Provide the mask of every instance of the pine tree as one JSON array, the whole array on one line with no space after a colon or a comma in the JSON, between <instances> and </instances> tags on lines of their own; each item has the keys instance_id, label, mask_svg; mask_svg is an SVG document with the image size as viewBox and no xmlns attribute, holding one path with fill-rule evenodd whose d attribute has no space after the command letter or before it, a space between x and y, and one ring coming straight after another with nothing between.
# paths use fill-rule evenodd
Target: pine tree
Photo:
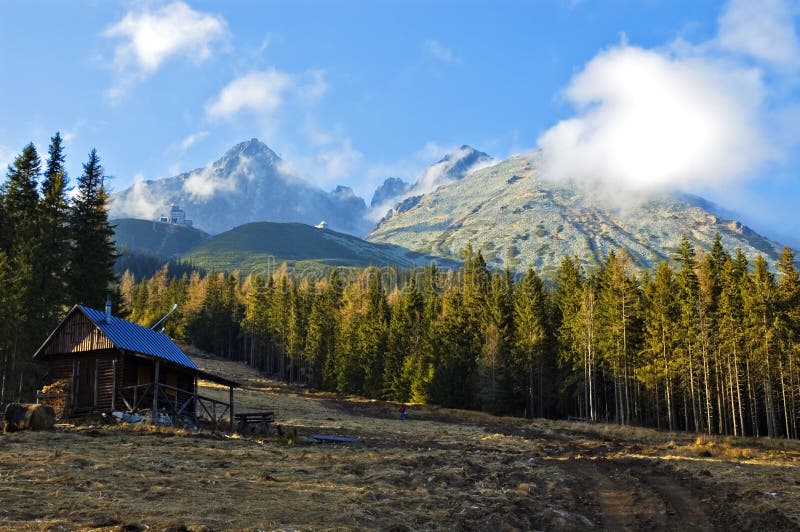
<instances>
[{"instance_id":1,"label":"pine tree","mask_svg":"<svg viewBox=\"0 0 800 532\"><path fill-rule=\"evenodd\" d=\"M13 377L13 361L12 357L14 329L13 312L18 306L17 298L18 294L11 270L11 266L5 253L0 249L0 301L3 301L0 305L0 404L5 405L10 396L9 391L14 388L10 387Z\"/></svg>"},{"instance_id":2,"label":"pine tree","mask_svg":"<svg viewBox=\"0 0 800 532\"><path fill-rule=\"evenodd\" d=\"M656 415L657 427L660 428L661 412L658 389L663 390L669 431L675 430L675 415L673 393L677 369L677 362L673 356L682 332L679 326L680 315L680 306L674 295L678 292L677 283L669 266L665 263L660 263L652 282L646 283L645 294L645 324L644 357L645 369L639 376L655 389Z\"/></svg>"},{"instance_id":3,"label":"pine tree","mask_svg":"<svg viewBox=\"0 0 800 532\"><path fill-rule=\"evenodd\" d=\"M529 269L518 285L514 305L515 339L512 373L515 377L514 393L524 398L525 413L529 417L542 416L544 412L543 383L543 361L546 338L546 308L544 284L534 270Z\"/></svg>"},{"instance_id":4,"label":"pine tree","mask_svg":"<svg viewBox=\"0 0 800 532\"><path fill-rule=\"evenodd\" d=\"M434 373L433 346L436 334L433 327L441 312L442 305L439 293L440 288L439 273L435 265L431 264L426 267L423 274L422 289L421 344L419 348L409 354L405 361L403 369L404 380L410 383L410 392L409 399L414 402L422 403L427 400L430 386Z\"/></svg>"},{"instance_id":5,"label":"pine tree","mask_svg":"<svg viewBox=\"0 0 800 532\"><path fill-rule=\"evenodd\" d=\"M95 149L89 153L89 160L83 166L83 172L78 181L78 191L71 209L69 219L73 247L71 251L69 278L73 301L95 308L100 308L104 306L106 292L111 289L116 279L113 270L116 255L113 238L114 232L108 220L108 194L104 185L105 176Z\"/></svg>"},{"instance_id":6,"label":"pine tree","mask_svg":"<svg viewBox=\"0 0 800 532\"><path fill-rule=\"evenodd\" d=\"M48 258L47 263L49 267L43 276L42 293L47 297L46 310L42 317L48 331L55 327L62 307L70 304L67 293L67 276L69 261L69 206L67 196L68 178L64 165L65 158L60 133L57 132L51 139L48 158L42 185L42 198L40 203L42 244Z\"/></svg>"},{"instance_id":7,"label":"pine tree","mask_svg":"<svg viewBox=\"0 0 800 532\"><path fill-rule=\"evenodd\" d=\"M764 409L764 417L768 437L778 436L776 400L773 383L776 369L776 354L774 322L776 309L776 285L774 277L763 256L759 255L754 264L754 268L745 298L746 322L748 326L748 333L747 337L750 350L751 360L757 376L761 390L761 405Z\"/></svg>"},{"instance_id":8,"label":"pine tree","mask_svg":"<svg viewBox=\"0 0 800 532\"><path fill-rule=\"evenodd\" d=\"M558 349L558 358L561 365L570 369L577 386L574 393L578 395L579 417L596 420L595 362L592 349L586 345L585 321L583 316L585 279L577 259L566 257L562 261L556 276L556 288L553 299L559 314L559 325L556 334Z\"/></svg>"},{"instance_id":9,"label":"pine tree","mask_svg":"<svg viewBox=\"0 0 800 532\"><path fill-rule=\"evenodd\" d=\"M476 396L477 359L480 352L480 347L476 348L476 324L472 316L466 311L466 307L460 287L454 283L446 291L442 299L442 309L438 318L432 323L430 343L431 354L430 378L427 389L427 401L447 407L458 408L475 408Z\"/></svg>"},{"instance_id":10,"label":"pine tree","mask_svg":"<svg viewBox=\"0 0 800 532\"><path fill-rule=\"evenodd\" d=\"M330 282L325 279L317 283L308 320L308 326L306 338L305 351L309 359L310 373L310 382L312 386L319 388L324 386L334 390L330 377L326 378L325 369L334 353L336 330L336 320L334 300L334 292Z\"/></svg>"},{"instance_id":11,"label":"pine tree","mask_svg":"<svg viewBox=\"0 0 800 532\"><path fill-rule=\"evenodd\" d=\"M6 254L10 277L10 286L16 296L3 303L14 318L15 324L7 341L9 355L7 387L18 390L31 388L23 380L35 380L36 374L32 369L30 357L41 342L45 339L47 332L39 319L46 310L46 297L42 290L42 282L48 263L44 256L38 205L39 199L37 188L41 165L38 154L33 144L28 144L9 167L6 181L1 192L5 217L5 234L0 236Z\"/></svg>"},{"instance_id":12,"label":"pine tree","mask_svg":"<svg viewBox=\"0 0 800 532\"><path fill-rule=\"evenodd\" d=\"M37 229L38 201L37 184L41 169L41 162L35 147L32 143L26 146L21 153L8 168L7 179L0 192L3 200L2 209L4 213L4 231L0 236L0 244L5 251L10 254L9 258L13 264L15 249L20 245L24 245L37 237Z\"/></svg>"},{"instance_id":13,"label":"pine tree","mask_svg":"<svg viewBox=\"0 0 800 532\"><path fill-rule=\"evenodd\" d=\"M679 301L680 321L682 332L677 352L680 358L680 363L684 397L688 387L691 405L692 421L691 425L695 431L700 430L702 421L701 411L702 405L699 401L698 386L695 380L700 373L697 363L697 314L699 302L699 287L698 283L696 253L685 234L675 258L680 266L677 277L677 300ZM687 431L690 425L689 420L684 418L684 427Z\"/></svg>"},{"instance_id":14,"label":"pine tree","mask_svg":"<svg viewBox=\"0 0 800 532\"><path fill-rule=\"evenodd\" d=\"M629 258L622 252L618 255L612 251L604 264L600 277L601 285L599 297L599 346L603 357L611 370L614 383L615 418L618 423L627 424L631 421L636 400L631 386L635 378L632 354L635 352L639 298L638 288L634 280L630 278L627 271L630 263Z\"/></svg>"},{"instance_id":15,"label":"pine tree","mask_svg":"<svg viewBox=\"0 0 800 532\"><path fill-rule=\"evenodd\" d=\"M491 288L484 313L483 335L483 344L478 363L479 379L479 397L482 409L495 414L512 411L510 392L509 394L510 351L513 344L514 332L514 284L511 272L507 270L502 273L496 272L492 277Z\"/></svg>"},{"instance_id":16,"label":"pine tree","mask_svg":"<svg viewBox=\"0 0 800 532\"><path fill-rule=\"evenodd\" d=\"M392 307L388 330L386 362L384 369L384 381L386 385L385 398L406 403L410 398L411 390L411 381L410 376L404 369L408 360L422 349L424 340L423 303L423 298L414 278L412 277Z\"/></svg>"},{"instance_id":17,"label":"pine tree","mask_svg":"<svg viewBox=\"0 0 800 532\"><path fill-rule=\"evenodd\" d=\"M800 407L797 368L800 349L800 279L795 262L795 257L790 248L785 247L776 266L780 276L778 283L778 315L776 321L776 334L780 349L779 366L780 383L782 404L784 413L784 423L787 438L798 438L798 407Z\"/></svg>"},{"instance_id":18,"label":"pine tree","mask_svg":"<svg viewBox=\"0 0 800 532\"><path fill-rule=\"evenodd\" d=\"M388 327L388 319L389 311L380 273L377 268L367 268L367 285L364 312L360 317L358 325L359 349L364 377L364 393L369 397L377 398L384 395L384 366Z\"/></svg>"},{"instance_id":19,"label":"pine tree","mask_svg":"<svg viewBox=\"0 0 800 532\"><path fill-rule=\"evenodd\" d=\"M244 318L242 324L242 329L249 339L249 351L246 360L250 366L262 368L269 340L268 306L269 302L266 282L260 277L255 275L250 278L250 287L246 297Z\"/></svg>"}]
</instances>

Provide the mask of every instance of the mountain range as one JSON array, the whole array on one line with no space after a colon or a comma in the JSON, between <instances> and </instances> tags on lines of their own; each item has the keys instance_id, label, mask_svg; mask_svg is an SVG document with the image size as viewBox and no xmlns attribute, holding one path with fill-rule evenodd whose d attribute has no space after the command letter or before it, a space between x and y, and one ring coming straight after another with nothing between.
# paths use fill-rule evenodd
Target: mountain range
<instances>
[{"instance_id":1,"label":"mountain range","mask_svg":"<svg viewBox=\"0 0 800 532\"><path fill-rule=\"evenodd\" d=\"M709 201L684 194L660 194L639 198L631 198L621 194L615 198L597 189L573 183L547 181L540 175L541 152L534 152L506 160L474 172L459 181L440 188L426 195L410 209L392 211L367 237L368 241L401 245L415 251L456 260L468 243L480 250L490 265L521 271L530 267L546 273L557 268L563 257L575 255L584 266L593 267L602 262L611 250L624 248L636 266L648 268L660 261L668 261L685 234L698 250L708 250L716 234L720 234L723 246L731 251L740 247L750 259L761 253L772 263L783 248L738 222L710 212L715 207Z\"/></svg>"},{"instance_id":2,"label":"mountain range","mask_svg":"<svg viewBox=\"0 0 800 532\"><path fill-rule=\"evenodd\" d=\"M761 253L772 263L780 251L780 246L738 222L734 216L704 199L685 194L659 194L636 198L570 182L545 180L541 172L541 152L533 152L501 161L466 145L458 148L427 168L413 183L401 177L389 177L375 190L369 206L346 185L327 192L292 172L276 153L255 138L235 146L209 166L162 180L141 182L112 196L111 216L156 219L173 204L180 204L197 227L213 235L235 229L251 239L268 238L279 242L281 230L294 236L285 242L305 249L298 260L320 259L330 264L345 263L362 264L347 253L336 258L322 251L308 255L309 245L302 240L323 234L285 224L272 227L240 226L254 222L299 222L312 225L324 220L333 234L367 235L366 239L373 244L396 246L391 253L370 254L364 244L341 240L342 245L383 265L393 260L402 265L418 263L421 256L456 262L467 243L483 253L490 265L521 271L531 266L545 273L554 270L564 256L576 256L587 267L597 266L612 249L624 248L637 266L646 267L670 258L684 234L701 250L708 249L716 233L721 235L723 245L731 251L740 247L750 259ZM248 262L241 253L262 253L252 246L245 246L233 263ZM216 268L226 261L205 256ZM286 247L278 253L287 258L294 254ZM232 249L222 253L232 258Z\"/></svg>"},{"instance_id":3,"label":"mountain range","mask_svg":"<svg viewBox=\"0 0 800 532\"><path fill-rule=\"evenodd\" d=\"M350 187L340 186L327 192L291 172L278 155L256 138L236 145L215 162L205 167L161 180L142 181L127 189L113 195L110 212L112 218L133 218L157 220L160 215L169 213L171 205L177 204L191 217L196 227L214 235L245 223L260 221L316 223L326 221L331 228L349 233L363 235L371 228L366 218L367 208L363 199L355 195Z\"/></svg>"}]
</instances>

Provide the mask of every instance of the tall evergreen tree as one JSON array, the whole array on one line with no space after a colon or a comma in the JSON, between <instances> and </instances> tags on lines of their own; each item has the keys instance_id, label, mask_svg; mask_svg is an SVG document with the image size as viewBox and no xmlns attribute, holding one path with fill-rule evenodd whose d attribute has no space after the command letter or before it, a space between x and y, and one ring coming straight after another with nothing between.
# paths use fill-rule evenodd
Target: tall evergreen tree
<instances>
[{"instance_id":1,"label":"tall evergreen tree","mask_svg":"<svg viewBox=\"0 0 800 532\"><path fill-rule=\"evenodd\" d=\"M14 317L15 324L6 343L10 358L7 383L7 388L12 387L17 390L33 388L28 385L36 380L36 369L32 366L30 357L47 334L40 319L47 307L46 296L42 290L42 280L50 262L45 261L39 212L38 180L40 176L41 163L34 144L28 144L9 167L6 181L1 192L5 217L5 234L0 236L6 255L11 276L10 282L15 296L4 303Z\"/></svg>"},{"instance_id":2,"label":"tall evergreen tree","mask_svg":"<svg viewBox=\"0 0 800 532\"><path fill-rule=\"evenodd\" d=\"M519 284L516 292L514 309L515 339L512 373L515 377L514 392L525 399L521 402L528 417L542 416L544 412L543 386L544 382L543 365L544 351L546 343L546 308L544 284L535 271L529 268Z\"/></svg>"},{"instance_id":3,"label":"tall evergreen tree","mask_svg":"<svg viewBox=\"0 0 800 532\"><path fill-rule=\"evenodd\" d=\"M671 431L676 429L673 393L677 372L677 362L674 357L676 346L680 339L679 328L680 310L679 303L675 296L678 290L672 271L666 263L660 263L652 282L647 283L645 290L646 299L644 356L645 370L640 375L640 379L644 380L655 389L655 411L656 424L660 429L661 412L659 390L663 390L664 406L667 417L667 427Z\"/></svg>"},{"instance_id":4,"label":"tall evergreen tree","mask_svg":"<svg viewBox=\"0 0 800 532\"><path fill-rule=\"evenodd\" d=\"M103 308L105 300L105 293L110 290L115 280L113 269L116 256L113 238L114 232L108 220L108 194L104 185L105 176L98 154L94 149L90 152L88 161L83 165L83 172L78 181L77 195L70 211L70 232L73 243L71 254L69 279L74 301L95 308Z\"/></svg>"},{"instance_id":5,"label":"tall evergreen tree","mask_svg":"<svg viewBox=\"0 0 800 532\"><path fill-rule=\"evenodd\" d=\"M52 137L42 186L41 213L41 227L43 247L47 254L49 267L43 278L42 293L47 297L47 309L42 317L47 324L48 331L54 327L62 307L70 303L66 289L69 260L69 206L67 197L68 185L68 177L64 166L65 158L60 132Z\"/></svg>"}]
</instances>

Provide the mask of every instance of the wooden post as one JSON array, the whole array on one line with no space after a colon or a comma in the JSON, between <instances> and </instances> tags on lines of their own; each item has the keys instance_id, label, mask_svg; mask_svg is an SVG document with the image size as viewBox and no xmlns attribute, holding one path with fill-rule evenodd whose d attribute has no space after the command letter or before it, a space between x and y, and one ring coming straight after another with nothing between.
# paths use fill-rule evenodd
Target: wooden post
<instances>
[{"instance_id":1,"label":"wooden post","mask_svg":"<svg viewBox=\"0 0 800 532\"><path fill-rule=\"evenodd\" d=\"M99 360L95 359L94 377L93 390L93 399L92 403L93 407L97 408L97 403L98 381L98 376Z\"/></svg>"},{"instance_id":2,"label":"wooden post","mask_svg":"<svg viewBox=\"0 0 800 532\"><path fill-rule=\"evenodd\" d=\"M155 362L154 377L153 385L154 385L153 393L152 418L152 423L155 425L158 419L158 410L157 410L159 390L159 377L160 363L157 359Z\"/></svg>"},{"instance_id":3,"label":"wooden post","mask_svg":"<svg viewBox=\"0 0 800 532\"><path fill-rule=\"evenodd\" d=\"M194 419L195 425L199 426L198 420L199 416L198 401L198 379L196 373L194 376L193 401L194 401L192 410Z\"/></svg>"},{"instance_id":4,"label":"wooden post","mask_svg":"<svg viewBox=\"0 0 800 532\"><path fill-rule=\"evenodd\" d=\"M80 365L80 361L76 359L73 359L73 370L71 391L70 406L71 413L77 409L78 392Z\"/></svg>"},{"instance_id":5,"label":"wooden post","mask_svg":"<svg viewBox=\"0 0 800 532\"><path fill-rule=\"evenodd\" d=\"M229 386L229 398L230 420L230 427L229 429L232 433L234 429L234 390L233 386Z\"/></svg>"},{"instance_id":6,"label":"wooden post","mask_svg":"<svg viewBox=\"0 0 800 532\"><path fill-rule=\"evenodd\" d=\"M115 406L116 402L116 386L117 360L115 357L112 361L112 387L111 408L112 412L116 410Z\"/></svg>"}]
</instances>

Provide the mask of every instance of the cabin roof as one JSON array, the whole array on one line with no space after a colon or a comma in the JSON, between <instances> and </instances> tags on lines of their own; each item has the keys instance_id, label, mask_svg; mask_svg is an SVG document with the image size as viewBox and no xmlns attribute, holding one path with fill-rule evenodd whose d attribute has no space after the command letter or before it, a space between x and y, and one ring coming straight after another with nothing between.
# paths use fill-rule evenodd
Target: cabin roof
<instances>
[{"instance_id":1,"label":"cabin roof","mask_svg":"<svg viewBox=\"0 0 800 532\"><path fill-rule=\"evenodd\" d=\"M98 327L118 348L162 359L197 371L197 366L167 335L121 318L111 315L107 321L105 312L80 305L76 306Z\"/></svg>"},{"instance_id":2,"label":"cabin roof","mask_svg":"<svg viewBox=\"0 0 800 532\"><path fill-rule=\"evenodd\" d=\"M59 326L55 329L33 356L34 358L43 353L46 347L73 313L80 312L86 316L111 342L117 348L164 360L189 369L195 372L199 371L194 363L169 337L161 333L112 315L107 318L104 312L81 305L75 305L70 311Z\"/></svg>"},{"instance_id":3,"label":"cabin roof","mask_svg":"<svg viewBox=\"0 0 800 532\"><path fill-rule=\"evenodd\" d=\"M105 312L80 305L76 305L78 309L84 313L114 344L118 348L143 354L162 359L187 368L197 371L197 367L194 363L169 337L162 333L111 315L107 321Z\"/></svg>"},{"instance_id":4,"label":"cabin roof","mask_svg":"<svg viewBox=\"0 0 800 532\"><path fill-rule=\"evenodd\" d=\"M44 352L46 347L73 313L82 312L116 348L167 361L177 365L191 370L200 378L228 386L239 387L240 383L199 369L195 363L165 334L112 315L107 320L105 312L94 309L81 305L75 305L60 324L51 334L33 356L37 357Z\"/></svg>"}]
</instances>

